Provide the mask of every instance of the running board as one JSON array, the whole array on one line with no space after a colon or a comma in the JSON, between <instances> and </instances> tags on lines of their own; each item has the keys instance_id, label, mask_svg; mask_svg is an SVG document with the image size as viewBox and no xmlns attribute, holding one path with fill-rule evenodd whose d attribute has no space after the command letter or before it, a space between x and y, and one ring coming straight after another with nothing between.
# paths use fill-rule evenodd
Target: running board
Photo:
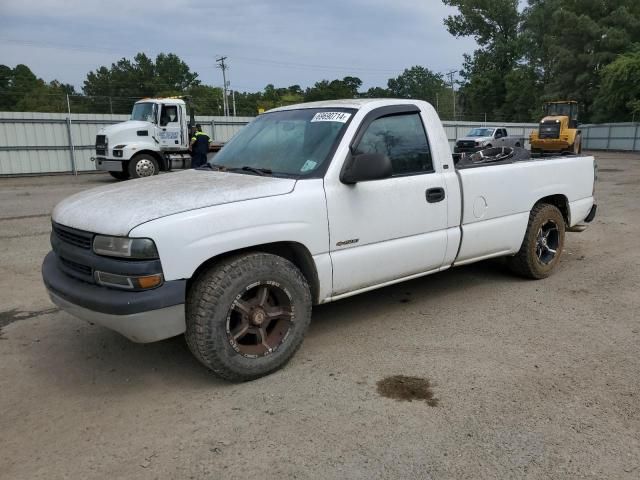
<instances>
[{"instance_id":1,"label":"running board","mask_svg":"<svg viewBox=\"0 0 640 480\"><path fill-rule=\"evenodd\" d=\"M587 227L588 226L583 224L579 224L572 227L567 228L566 231L569 232L574 232L579 233L585 231Z\"/></svg>"}]
</instances>

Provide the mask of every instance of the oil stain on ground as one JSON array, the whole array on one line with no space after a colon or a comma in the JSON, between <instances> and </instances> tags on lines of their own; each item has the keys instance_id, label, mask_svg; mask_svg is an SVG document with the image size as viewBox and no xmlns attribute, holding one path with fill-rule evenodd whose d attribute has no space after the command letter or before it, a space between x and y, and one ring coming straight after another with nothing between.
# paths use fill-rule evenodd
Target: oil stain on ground
<instances>
[{"instance_id":1,"label":"oil stain on ground","mask_svg":"<svg viewBox=\"0 0 640 480\"><path fill-rule=\"evenodd\" d=\"M20 311L17 309L13 309L6 311L0 313L0 329L8 325L17 321L24 320L44 315L55 313L59 311L59 308L51 308L43 310L30 312L28 311Z\"/></svg>"},{"instance_id":2,"label":"oil stain on ground","mask_svg":"<svg viewBox=\"0 0 640 480\"><path fill-rule=\"evenodd\" d=\"M424 378L400 375L395 375L383 379L377 382L377 389L379 394L385 397L394 399L400 401L424 400L429 406L434 407L438 406L439 400L435 398L431 388L431 384L429 380Z\"/></svg>"}]
</instances>

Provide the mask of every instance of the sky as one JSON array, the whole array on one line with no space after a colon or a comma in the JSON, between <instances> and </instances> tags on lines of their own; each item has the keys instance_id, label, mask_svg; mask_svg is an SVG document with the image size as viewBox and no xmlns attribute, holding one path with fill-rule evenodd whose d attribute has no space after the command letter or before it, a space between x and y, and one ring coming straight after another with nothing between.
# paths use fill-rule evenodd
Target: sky
<instances>
[{"instance_id":1,"label":"sky","mask_svg":"<svg viewBox=\"0 0 640 480\"><path fill-rule=\"evenodd\" d=\"M454 39L443 26L443 18L456 12L438 0L274 0L270 1L250 0L34 0L30 1L0 0L0 63L13 67L20 63L27 64L37 76L49 81L54 79L73 84L79 92L87 73L124 57L131 58L139 51L153 57L160 52L177 54L197 73L203 84L222 86L222 75L215 63L216 56L225 55L229 64L228 77L232 88L242 91L260 91L268 84L283 87L297 84L305 88L320 80L356 76L362 79L364 89L374 86L386 86L387 79L399 75L404 69L414 65L422 65L436 72L460 70L464 53L471 53L476 46L473 39Z\"/></svg>"}]
</instances>

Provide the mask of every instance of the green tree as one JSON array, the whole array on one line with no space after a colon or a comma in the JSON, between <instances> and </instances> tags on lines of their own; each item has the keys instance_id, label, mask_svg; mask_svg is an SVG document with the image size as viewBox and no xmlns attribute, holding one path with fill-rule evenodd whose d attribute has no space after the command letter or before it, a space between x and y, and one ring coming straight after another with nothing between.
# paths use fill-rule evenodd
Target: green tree
<instances>
[{"instance_id":1,"label":"green tree","mask_svg":"<svg viewBox=\"0 0 640 480\"><path fill-rule=\"evenodd\" d=\"M399 76L388 80L388 90L391 96L399 98L409 98L425 100L435 103L437 95L442 94L447 87L441 74L434 73L422 66L414 66L407 69Z\"/></svg>"},{"instance_id":2,"label":"green tree","mask_svg":"<svg viewBox=\"0 0 640 480\"><path fill-rule=\"evenodd\" d=\"M313 101L355 98L359 96L358 90L362 85L362 81L357 77L346 76L341 80L336 79L331 81L323 80L315 83L313 87L307 88L304 95L304 101Z\"/></svg>"},{"instance_id":3,"label":"green tree","mask_svg":"<svg viewBox=\"0 0 640 480\"><path fill-rule=\"evenodd\" d=\"M525 10L524 37L529 50L534 53L529 60L537 70L543 86L544 99L577 99L581 105L581 121L590 121L594 115L594 106L603 77L601 72L619 55L628 52L634 42L640 42L640 3L636 0L529 0L529 7Z\"/></svg>"},{"instance_id":4,"label":"green tree","mask_svg":"<svg viewBox=\"0 0 640 480\"><path fill-rule=\"evenodd\" d=\"M13 69L5 65L0 65L0 110L7 111L63 112L67 112L66 96L76 94L73 86L55 80L49 83L39 78L25 65L19 64Z\"/></svg>"},{"instance_id":5,"label":"green tree","mask_svg":"<svg viewBox=\"0 0 640 480\"><path fill-rule=\"evenodd\" d=\"M635 118L639 114L640 100L640 45L636 44L632 51L622 55L602 69L601 82L594 106L594 116L596 121L627 121Z\"/></svg>"},{"instance_id":6,"label":"green tree","mask_svg":"<svg viewBox=\"0 0 640 480\"><path fill-rule=\"evenodd\" d=\"M458 14L447 17L444 22L449 32L456 37L473 37L480 47L474 52L473 56L465 55L463 69L461 73L463 80L462 92L463 97L462 104L475 113L486 112L493 116L500 116L505 109L507 93L506 76L516 66L521 54L521 43L519 32L522 16L518 9L518 0L442 0L445 4L458 9Z\"/></svg>"},{"instance_id":7,"label":"green tree","mask_svg":"<svg viewBox=\"0 0 640 480\"><path fill-rule=\"evenodd\" d=\"M104 66L88 73L83 88L85 95L96 97L95 102L96 107L105 104L104 99L117 99L116 104L112 101L110 105L114 113L128 113L136 99L143 97L180 95L186 93L190 87L194 87L200 84L196 73L190 71L189 67L174 54L159 54L156 58L155 62L143 53L139 53L131 60L123 58L109 67Z\"/></svg>"}]
</instances>

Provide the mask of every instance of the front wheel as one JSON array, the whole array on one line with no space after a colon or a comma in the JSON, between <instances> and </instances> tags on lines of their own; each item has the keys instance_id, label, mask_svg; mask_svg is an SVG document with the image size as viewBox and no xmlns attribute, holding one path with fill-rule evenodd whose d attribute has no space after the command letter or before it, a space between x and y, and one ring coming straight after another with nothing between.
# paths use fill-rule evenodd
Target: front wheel
<instances>
[{"instance_id":1,"label":"front wheel","mask_svg":"<svg viewBox=\"0 0 640 480\"><path fill-rule=\"evenodd\" d=\"M134 156L129 162L128 171L131 178L141 178L156 175L159 173L158 163L154 157L146 154Z\"/></svg>"},{"instance_id":2,"label":"front wheel","mask_svg":"<svg viewBox=\"0 0 640 480\"><path fill-rule=\"evenodd\" d=\"M246 381L266 375L284 366L300 346L310 323L312 301L309 287L305 278L296 266L284 258L270 254L256 252L229 258L221 262L199 276L191 287L187 296L186 315L186 338L188 346L197 359L219 376L232 381Z\"/></svg>"},{"instance_id":3,"label":"front wheel","mask_svg":"<svg viewBox=\"0 0 640 480\"><path fill-rule=\"evenodd\" d=\"M519 252L514 256L508 258L509 267L516 273L530 279L540 279L548 277L552 272L558 263L563 249L565 236L565 224L563 216L556 206L548 204L538 204L531 211L525 237Z\"/></svg>"}]
</instances>

